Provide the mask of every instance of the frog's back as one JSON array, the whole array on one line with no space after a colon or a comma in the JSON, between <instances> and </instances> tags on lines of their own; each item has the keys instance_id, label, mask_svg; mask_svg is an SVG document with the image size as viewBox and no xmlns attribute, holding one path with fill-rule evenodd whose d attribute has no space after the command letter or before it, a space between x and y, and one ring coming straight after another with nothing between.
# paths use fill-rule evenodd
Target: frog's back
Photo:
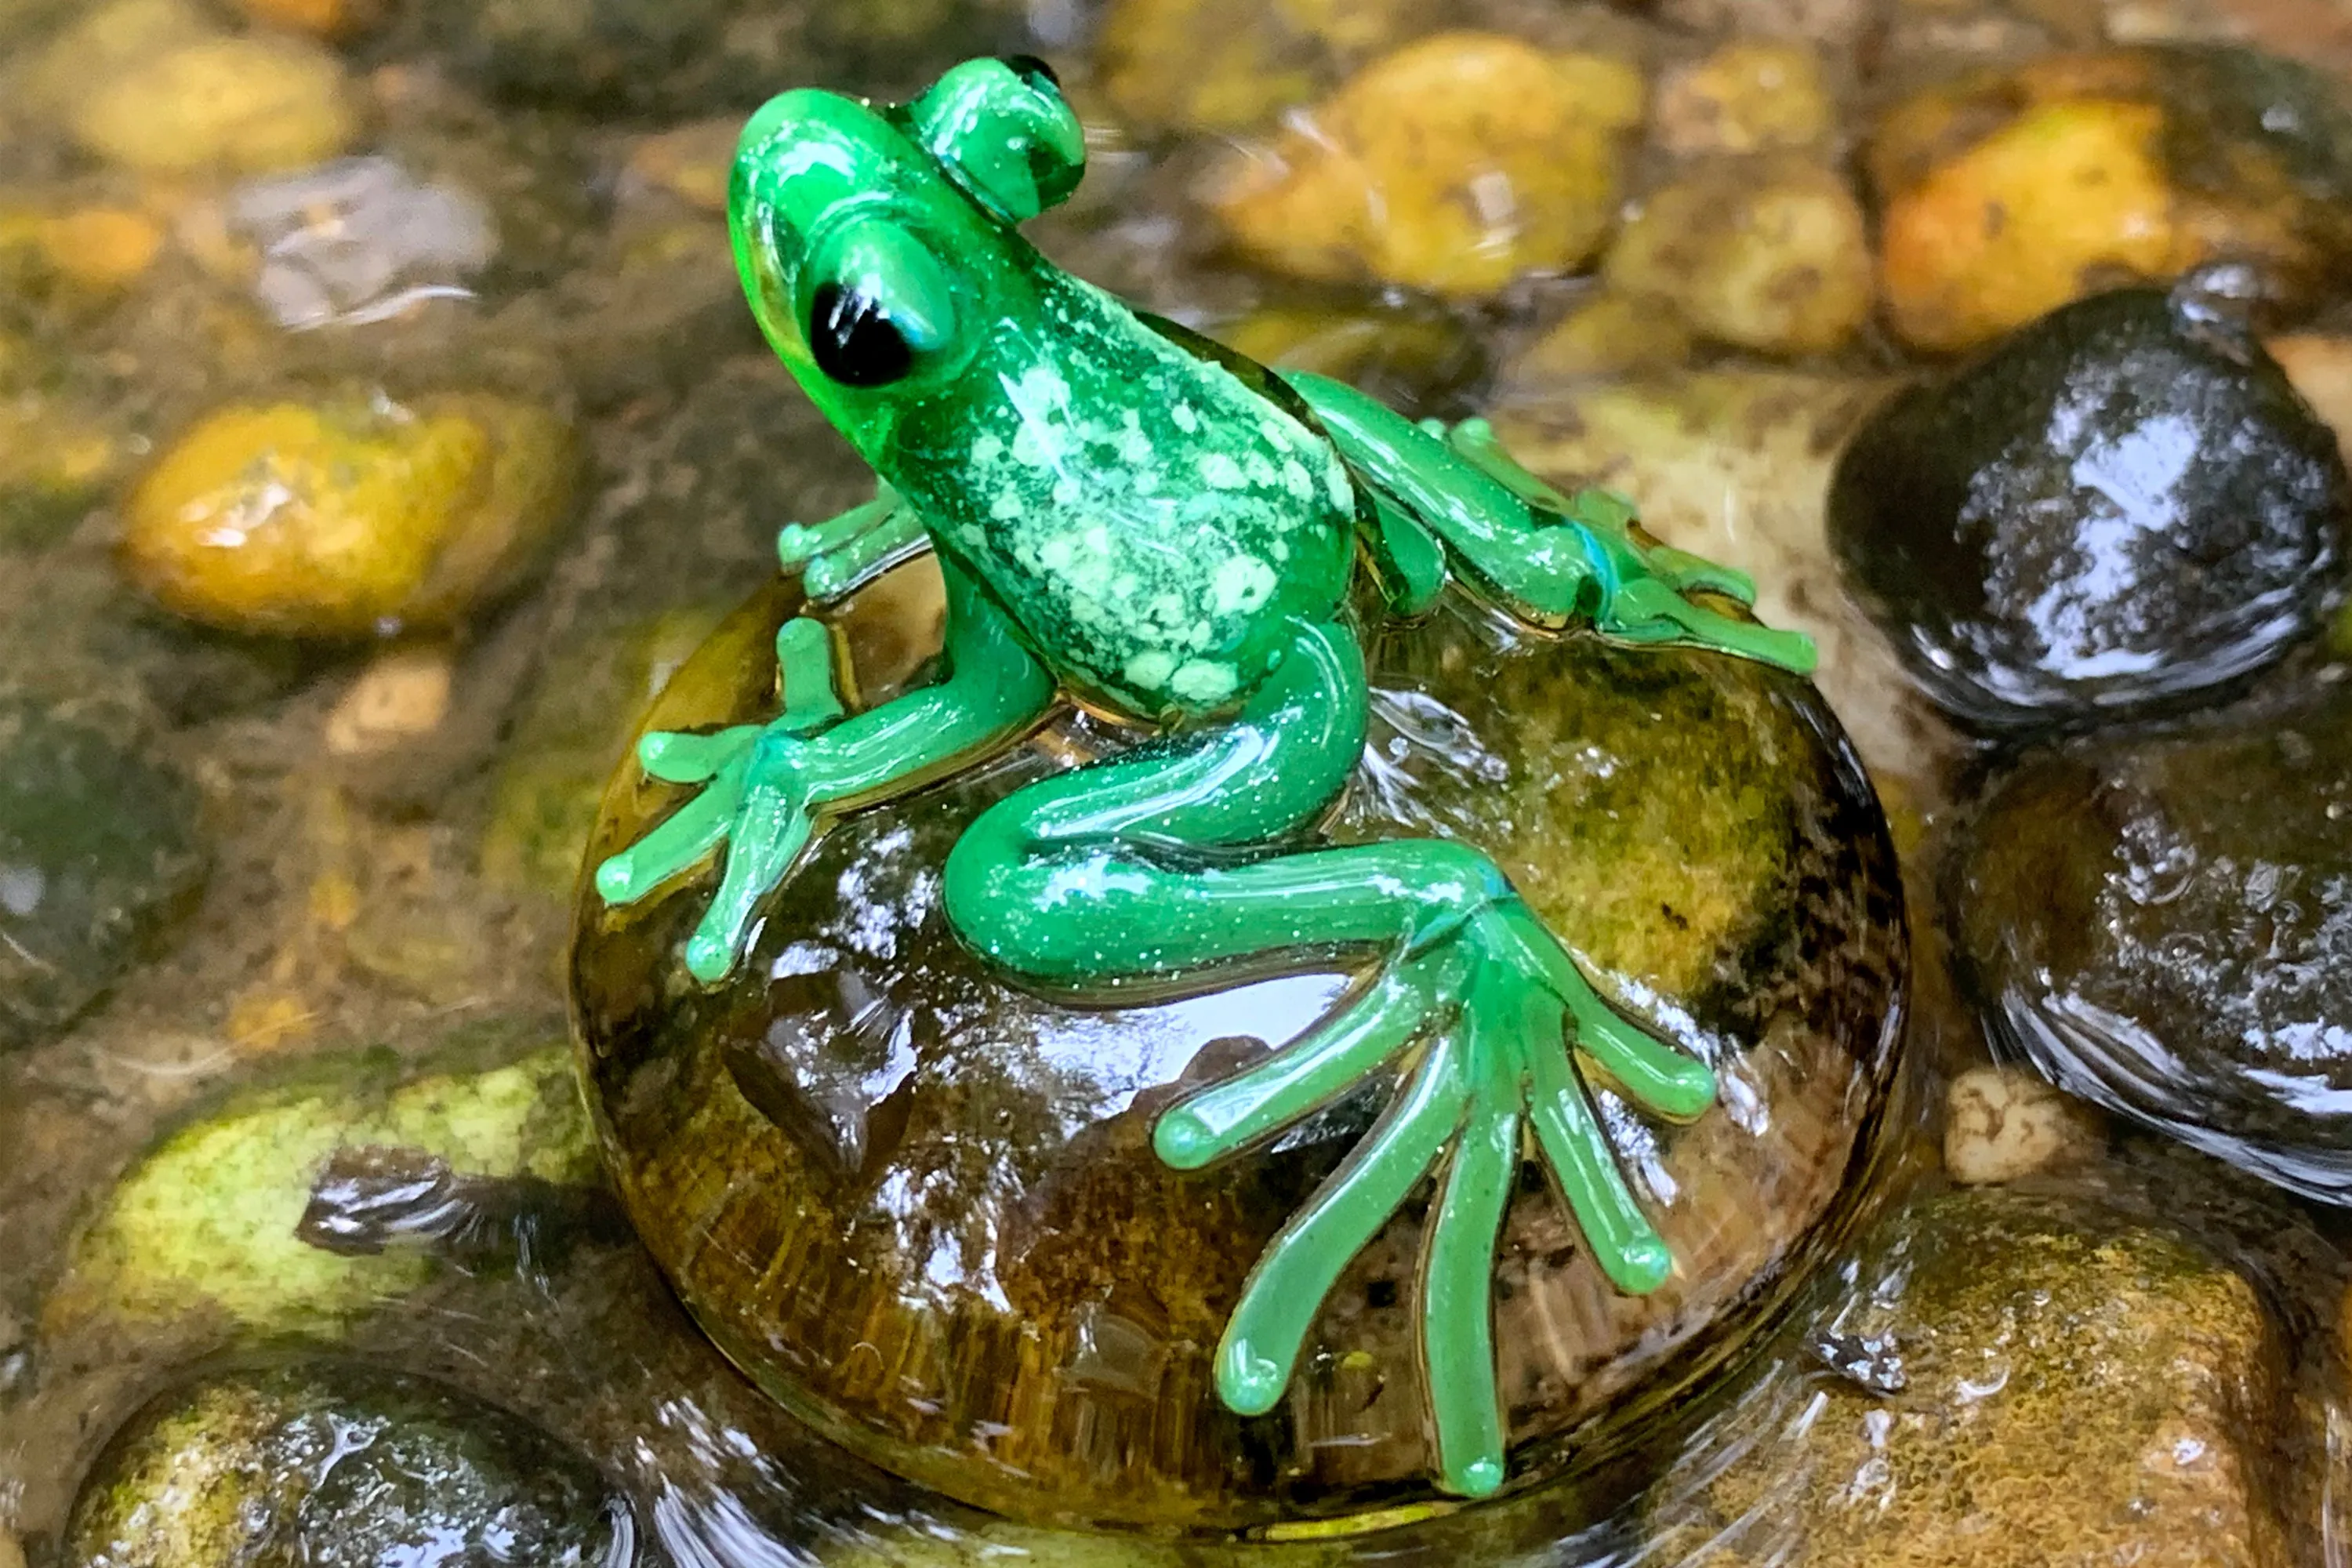
<instances>
[{"instance_id":1,"label":"frog's back","mask_svg":"<svg viewBox=\"0 0 2352 1568\"><path fill-rule=\"evenodd\" d=\"M1343 598L1353 558L1354 483L1323 435L1229 371L1155 331L1108 294L1041 266L1039 310L1026 321L1001 322L950 418L911 414L898 432L909 470L940 477L908 492L940 544L987 582L1069 689L1091 701L1151 720L1216 711L1256 684L1292 619L1326 619Z\"/></svg>"}]
</instances>

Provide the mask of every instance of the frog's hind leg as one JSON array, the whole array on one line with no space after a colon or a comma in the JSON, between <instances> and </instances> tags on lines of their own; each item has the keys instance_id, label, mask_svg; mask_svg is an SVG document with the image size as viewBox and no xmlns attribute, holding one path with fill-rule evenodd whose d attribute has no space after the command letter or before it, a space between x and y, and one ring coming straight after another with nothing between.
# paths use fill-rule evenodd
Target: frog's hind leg
<instances>
[{"instance_id":1,"label":"frog's hind leg","mask_svg":"<svg viewBox=\"0 0 2352 1568\"><path fill-rule=\"evenodd\" d=\"M1501 1483L1504 1435L1493 1370L1490 1295L1494 1245L1528 1128L1606 1273L1626 1290L1654 1289L1672 1267L1666 1249L1629 1191L1566 1047L1572 1031L1581 1058L1640 1104L1672 1116L1694 1116L1714 1099L1712 1073L1613 1014L1484 853L1449 841L1405 840L1282 853L1276 847L1313 822L1340 790L1362 752L1367 691L1361 651L1344 627L1307 626L1246 710L1228 725L1035 783L985 812L960 839L945 871L946 912L968 942L1019 975L1045 984L1103 987L1299 946L1373 945L1391 953L1382 971L1326 1019L1263 1061L1168 1110L1154 1129L1155 1148L1171 1165L1192 1169L1271 1136L1401 1059L1406 1080L1387 1114L1265 1250L1217 1348L1216 1378L1226 1404L1251 1415L1278 1403L1314 1319L1342 1270L1430 1173L1443 1166L1419 1302L1442 1475L1452 1489L1476 1496Z\"/></svg>"}]
</instances>

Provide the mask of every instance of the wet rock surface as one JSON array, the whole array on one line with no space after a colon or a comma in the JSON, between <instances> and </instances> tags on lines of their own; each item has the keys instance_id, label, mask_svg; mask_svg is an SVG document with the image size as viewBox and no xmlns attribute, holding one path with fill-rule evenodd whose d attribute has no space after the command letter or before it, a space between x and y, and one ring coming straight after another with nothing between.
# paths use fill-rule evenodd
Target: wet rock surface
<instances>
[{"instance_id":1,"label":"wet rock surface","mask_svg":"<svg viewBox=\"0 0 2352 1568\"><path fill-rule=\"evenodd\" d=\"M1952 918L1978 1004L2000 1045L2062 1086L2301 1192L2343 1202L2352 1186L2352 701L2333 691L2317 704L2168 737L2080 745L2023 763L1980 806L1954 871Z\"/></svg>"},{"instance_id":2,"label":"wet rock surface","mask_svg":"<svg viewBox=\"0 0 2352 1568\"><path fill-rule=\"evenodd\" d=\"M47 1037L99 997L192 905L202 883L207 858L201 828L202 796L192 784L160 759L141 756L99 731L31 700L0 696L0 1052Z\"/></svg>"},{"instance_id":3,"label":"wet rock surface","mask_svg":"<svg viewBox=\"0 0 2352 1568\"><path fill-rule=\"evenodd\" d=\"M428 1380L356 1363L307 1361L215 1373L155 1396L116 1434L87 1480L66 1540L64 1568L214 1568L229 1563L299 1563L309 1568L600 1568L628 1563L633 1529L605 1484L585 1463L516 1417Z\"/></svg>"},{"instance_id":4,"label":"wet rock surface","mask_svg":"<svg viewBox=\"0 0 2352 1568\"><path fill-rule=\"evenodd\" d=\"M1862 1244L1856 1274L1823 1317L1827 1373L1782 1395L1798 1453L1727 1452L1711 1475L1694 1465L1689 1493L1664 1512L1661 1546L1672 1560L1713 1568L1797 1561L1825 1565L2001 1568L2126 1562L2174 1568L2290 1562L2267 1478L2280 1416L2276 1333L2250 1279L2193 1241L2080 1199L1979 1188L1920 1200L1884 1220Z\"/></svg>"},{"instance_id":5,"label":"wet rock surface","mask_svg":"<svg viewBox=\"0 0 2352 1568\"><path fill-rule=\"evenodd\" d=\"M1093 723L1066 718L1024 748L907 802L836 823L773 905L737 983L701 991L677 961L707 877L619 912L584 902L572 973L593 1096L625 1205L720 1347L831 1436L949 1494L1030 1516L1194 1527L1349 1511L1422 1496L1426 1458L1409 1297L1421 1226L1409 1209L1350 1267L1310 1339L1298 1384L1276 1415L1244 1422L1216 1403L1207 1355L1258 1251L1379 1110L1378 1091L1353 1096L1264 1154L1187 1176L1161 1167L1149 1147L1151 1116L1179 1091L1288 1039L1321 1016L1349 980L1349 964L1320 960L1177 1001L1100 1010L1026 994L982 965L949 931L936 897L940 865L966 821L1020 783L1120 742ZM1373 732L1357 789L1328 831L1339 840L1437 833L1486 846L1594 973L1658 1028L1718 1063L1725 1101L1689 1129L1612 1121L1683 1273L1653 1298L1611 1289L1546 1192L1527 1191L1506 1226L1497 1302L1503 1384L1526 1473L1554 1473L1573 1458L1554 1438L1625 1433L1739 1347L1833 1235L1885 1076L1903 966L1900 916L1882 823L1826 714L1801 686L1738 661L1514 637L1457 608L1377 644ZM662 728L741 721L772 701L772 631L793 603L782 588L750 604L679 673L648 722ZM926 562L867 591L845 617L857 690L879 701L937 646L936 575ZM671 798L624 770L590 853L630 840Z\"/></svg>"},{"instance_id":6,"label":"wet rock surface","mask_svg":"<svg viewBox=\"0 0 2352 1568\"><path fill-rule=\"evenodd\" d=\"M1860 427L1842 456L1828 501L1830 534L1848 575L1927 695L1965 725L1993 731L2096 722L2179 704L2265 667L2316 630L2336 598L2352 495L2332 432L2316 419L2258 343L2187 289L2117 291L2055 311L1968 369L1895 395Z\"/></svg>"}]
</instances>

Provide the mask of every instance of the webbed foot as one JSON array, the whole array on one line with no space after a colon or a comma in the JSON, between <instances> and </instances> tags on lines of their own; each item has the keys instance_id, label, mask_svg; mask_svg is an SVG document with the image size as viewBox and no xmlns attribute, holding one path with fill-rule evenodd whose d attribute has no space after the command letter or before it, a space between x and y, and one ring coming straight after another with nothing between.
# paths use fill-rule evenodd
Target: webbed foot
<instances>
[{"instance_id":1,"label":"webbed foot","mask_svg":"<svg viewBox=\"0 0 2352 1568\"><path fill-rule=\"evenodd\" d=\"M787 872L813 832L812 791L803 761L809 737L840 719L844 711L835 687L829 634L820 623L802 616L786 623L775 639L785 705L780 717L763 726L739 726L707 734L654 731L640 738L636 755L646 774L667 783L701 785L699 792L632 846L603 861L594 874L597 891L610 905L628 904L691 869L724 845L727 858L720 883L684 953L688 971L706 983L725 977L739 959L754 908Z\"/></svg>"},{"instance_id":2,"label":"webbed foot","mask_svg":"<svg viewBox=\"0 0 2352 1568\"><path fill-rule=\"evenodd\" d=\"M1673 1257L1631 1193L1591 1101L1585 1078L1595 1073L1648 1111L1685 1121L1704 1112L1717 1094L1713 1071L1617 1015L1527 906L1507 895L1427 935L1351 1003L1261 1064L1189 1097L1162 1114L1154 1130L1155 1150L1169 1165L1191 1170L1258 1142L1319 1109L1410 1050L1403 1085L1387 1113L1261 1255L1218 1346L1215 1372L1223 1401L1244 1415L1272 1410L1289 1382L1306 1335L1341 1271L1442 1161L1419 1286L1420 1327L1442 1477L1448 1489L1475 1497L1493 1492L1505 1479L1507 1436L1495 1373L1491 1295L1495 1242L1520 1166L1528 1130L1602 1270L1621 1290L1646 1294L1670 1276Z\"/></svg>"},{"instance_id":3,"label":"webbed foot","mask_svg":"<svg viewBox=\"0 0 2352 1568\"><path fill-rule=\"evenodd\" d=\"M1817 651L1810 637L1718 612L1687 597L1696 592L1719 595L1747 609L1755 604L1756 587L1748 574L1650 540L1637 531L1638 510L1629 498L1597 487L1565 495L1525 468L1501 446L1484 419L1467 419L1441 432L1451 449L1538 510L1557 516L1581 545L1574 570L1559 574L1560 612L1581 613L1602 634L1632 643L1675 643L1706 647L1807 675L1817 666Z\"/></svg>"}]
</instances>

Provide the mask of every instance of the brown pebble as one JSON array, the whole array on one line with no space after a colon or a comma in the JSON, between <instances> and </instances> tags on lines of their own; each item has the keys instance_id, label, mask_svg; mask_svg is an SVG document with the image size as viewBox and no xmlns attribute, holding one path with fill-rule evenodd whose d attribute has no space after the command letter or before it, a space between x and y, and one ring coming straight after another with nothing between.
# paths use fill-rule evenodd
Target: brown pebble
<instances>
[{"instance_id":1,"label":"brown pebble","mask_svg":"<svg viewBox=\"0 0 2352 1568\"><path fill-rule=\"evenodd\" d=\"M453 661L446 647L397 648L380 655L369 664L329 716L325 734L327 751L335 756L358 756L382 752L437 728L449 710Z\"/></svg>"}]
</instances>

